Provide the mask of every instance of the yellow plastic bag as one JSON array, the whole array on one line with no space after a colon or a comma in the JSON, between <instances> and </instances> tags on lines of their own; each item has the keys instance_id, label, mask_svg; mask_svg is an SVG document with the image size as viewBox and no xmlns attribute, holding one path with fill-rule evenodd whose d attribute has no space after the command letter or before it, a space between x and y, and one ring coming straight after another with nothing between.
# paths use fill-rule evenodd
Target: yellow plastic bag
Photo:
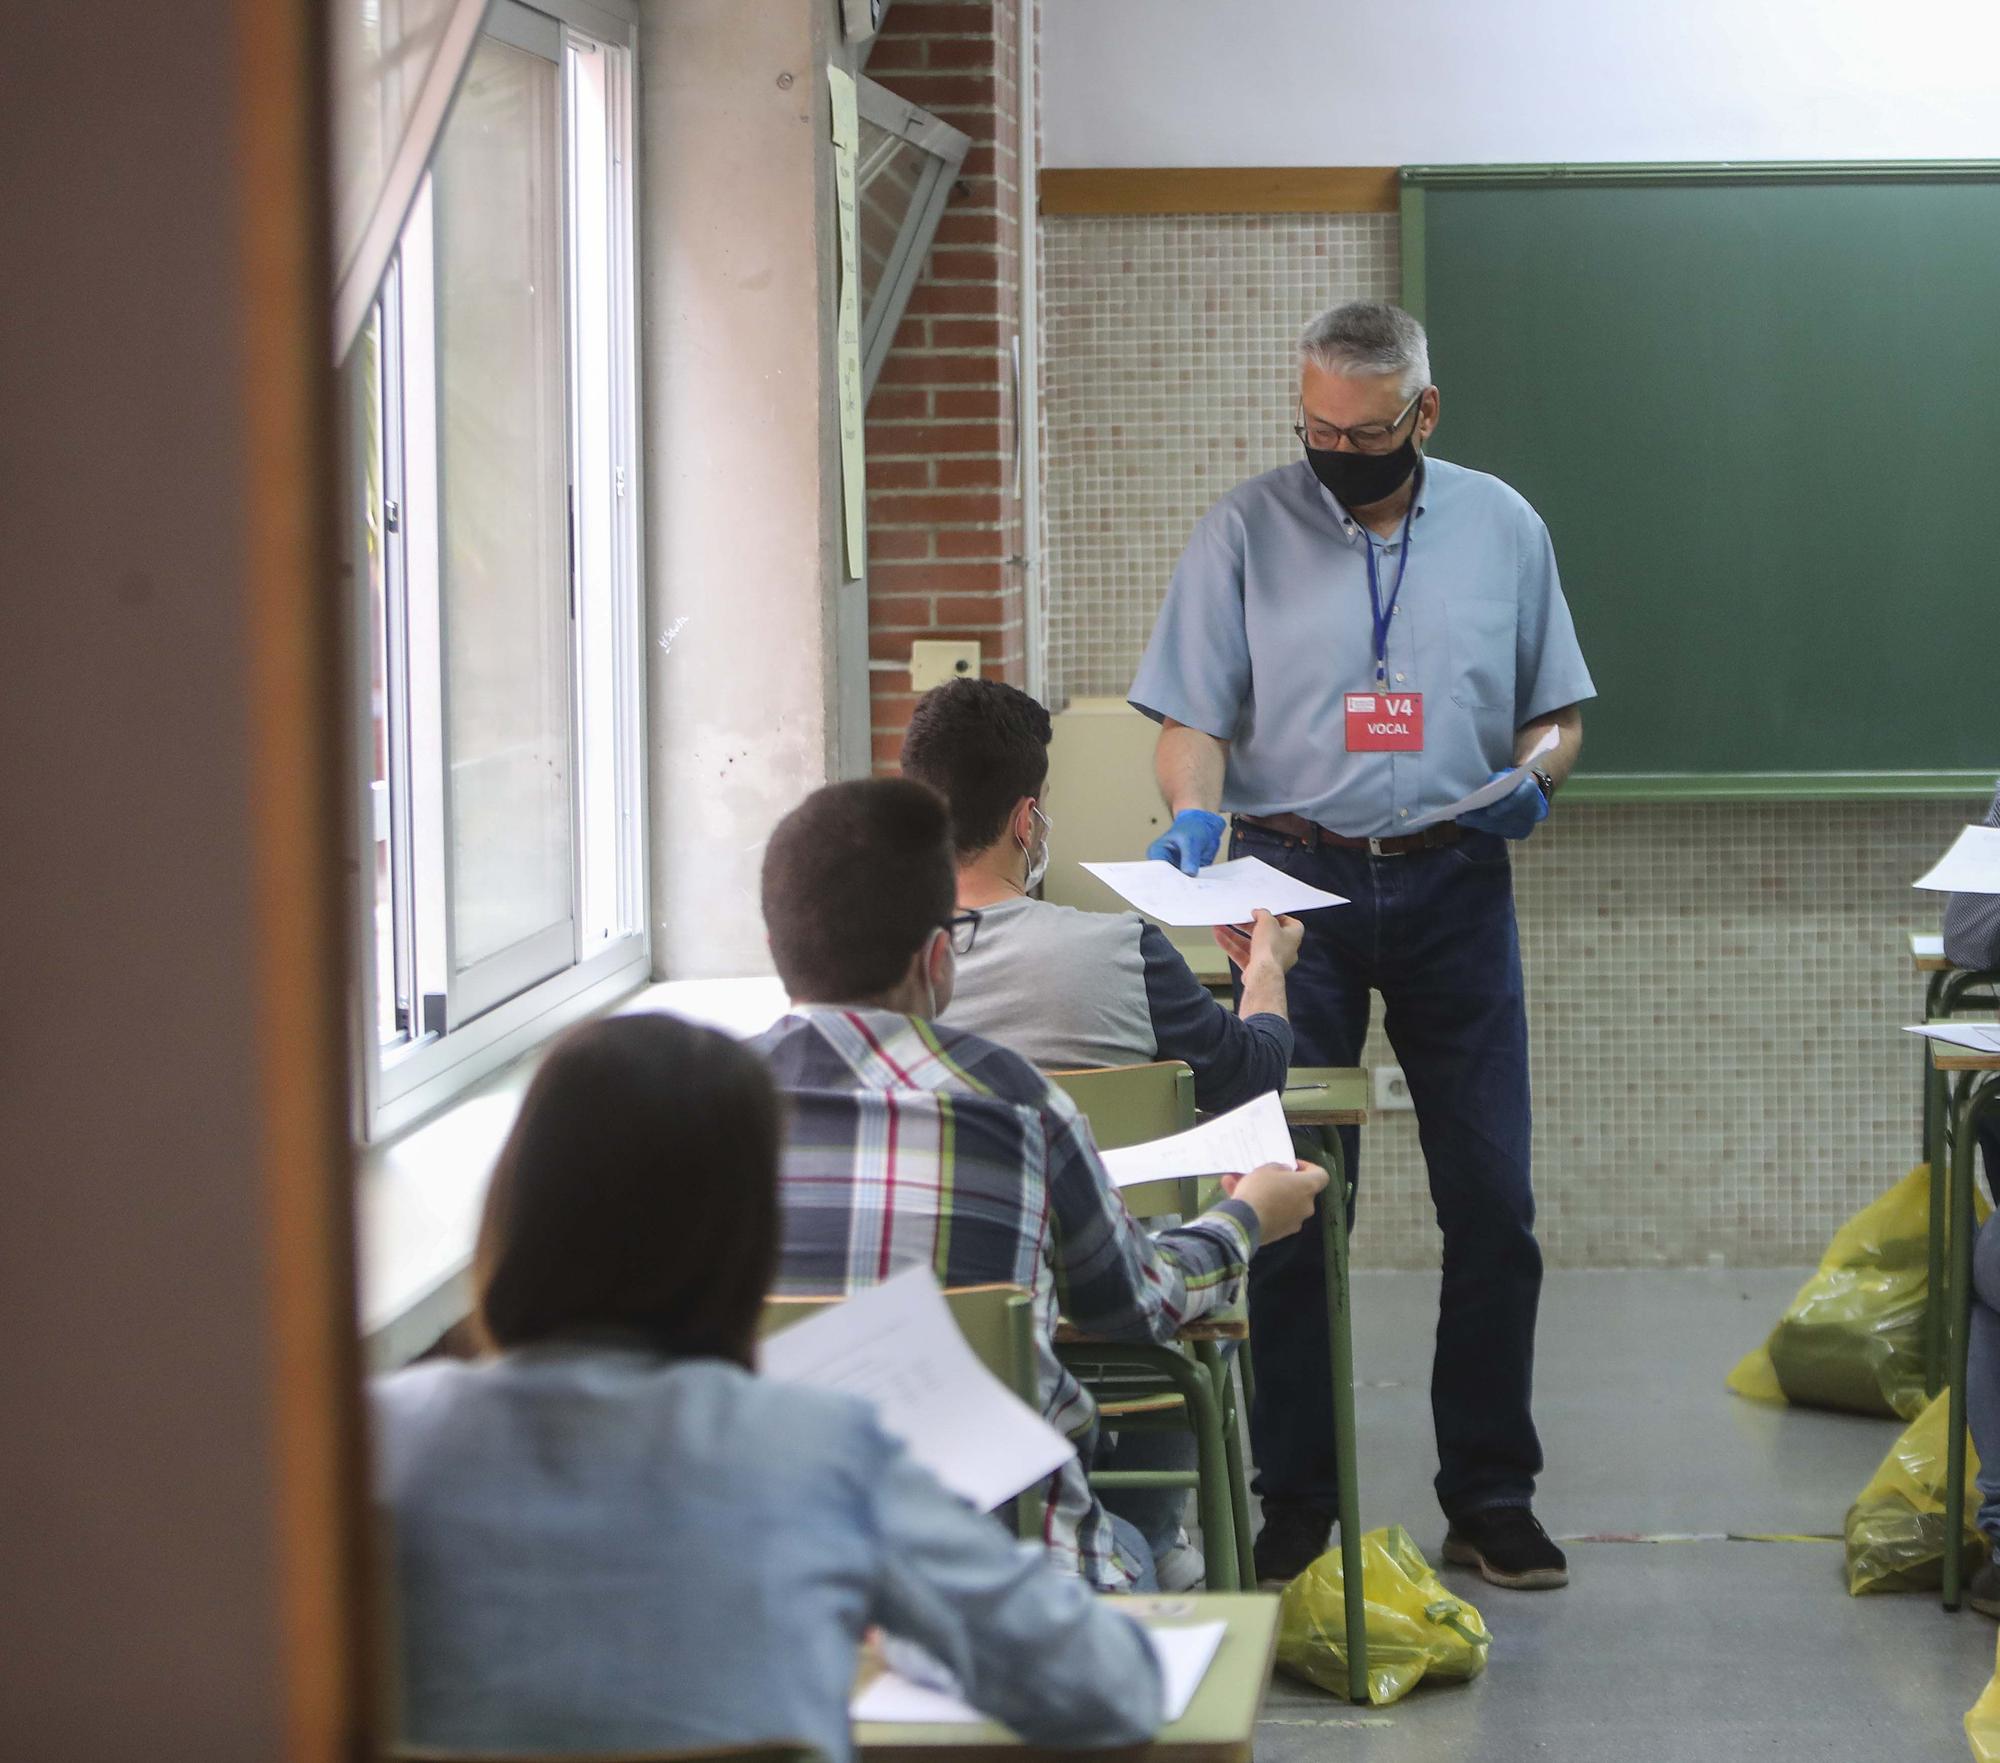
<instances>
[{"instance_id":1,"label":"yellow plastic bag","mask_svg":"<svg viewBox=\"0 0 2000 1763\"><path fill-rule=\"evenodd\" d=\"M1491 1637L1477 1609L1449 1593L1402 1526L1366 1532L1362 1544L1369 1703L1382 1707L1400 1700L1420 1679L1469 1680L1484 1671ZM1345 1697L1348 1691L1343 1564L1337 1549L1324 1554L1286 1588L1281 1607L1278 1659L1282 1666L1311 1683Z\"/></svg>"},{"instance_id":2,"label":"yellow plastic bag","mask_svg":"<svg viewBox=\"0 0 2000 1763\"><path fill-rule=\"evenodd\" d=\"M1964 1726L1974 1763L2000 1763L2000 1647L1996 1647L1995 1673L1978 1700L1964 1717Z\"/></svg>"},{"instance_id":3,"label":"yellow plastic bag","mask_svg":"<svg viewBox=\"0 0 2000 1763\"><path fill-rule=\"evenodd\" d=\"M1849 1593L1935 1589L1941 1584L1944 1540L1944 1490L1947 1461L1949 1391L1943 1391L1902 1434L1848 1512L1845 1529ZM1959 1543L1966 1572L1976 1568L1986 1546L1973 1521L1980 1502L1975 1480L1979 1462L1968 1441L1965 1463L1965 1522Z\"/></svg>"},{"instance_id":4,"label":"yellow plastic bag","mask_svg":"<svg viewBox=\"0 0 2000 1763\"><path fill-rule=\"evenodd\" d=\"M1914 1419L1924 1406L1923 1319L1928 1297L1929 1166L1921 1163L1886 1193L1854 1216L1835 1234L1815 1274L1802 1287L1764 1345L1743 1358L1727 1380L1731 1391L1753 1400Z\"/></svg>"}]
</instances>

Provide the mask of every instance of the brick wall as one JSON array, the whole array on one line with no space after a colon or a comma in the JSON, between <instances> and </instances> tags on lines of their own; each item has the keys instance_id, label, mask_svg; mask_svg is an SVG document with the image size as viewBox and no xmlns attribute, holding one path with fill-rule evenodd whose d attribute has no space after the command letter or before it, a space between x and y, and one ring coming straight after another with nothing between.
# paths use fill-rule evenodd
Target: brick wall
<instances>
[{"instance_id":1,"label":"brick wall","mask_svg":"<svg viewBox=\"0 0 2000 1763\"><path fill-rule=\"evenodd\" d=\"M982 644L982 673L1022 684L1025 652L1019 558L1027 549L1014 470L1013 342L1018 326L1018 243L1021 190L1017 136L1018 5L1024 0L896 0L866 66L869 77L966 133L973 142L867 410L871 658L906 663L913 638L965 637ZM877 770L892 770L913 697L906 673L873 673L873 747Z\"/></svg>"}]
</instances>

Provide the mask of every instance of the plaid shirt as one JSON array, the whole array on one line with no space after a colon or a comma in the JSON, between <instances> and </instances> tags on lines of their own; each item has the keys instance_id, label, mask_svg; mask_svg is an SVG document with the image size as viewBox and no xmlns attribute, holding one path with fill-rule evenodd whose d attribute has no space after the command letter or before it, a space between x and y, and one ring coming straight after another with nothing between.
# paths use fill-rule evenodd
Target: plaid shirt
<instances>
[{"instance_id":1,"label":"plaid shirt","mask_svg":"<svg viewBox=\"0 0 2000 1763\"><path fill-rule=\"evenodd\" d=\"M1255 1214L1232 1199L1187 1225L1150 1236L1134 1221L1108 1180L1085 1123L1068 1097L1018 1055L966 1032L888 1011L815 1007L785 1018L756 1042L790 1101L788 1140L782 1164L783 1243L777 1289L786 1294L822 1294L868 1287L913 1264L928 1265L945 1286L1012 1283L1032 1291L1039 1323L1040 1390L1044 1416L1080 1448L1049 1487L1045 1542L1056 1561L1102 1590L1127 1590L1130 1577L1115 1555L1110 1524L1085 1475L1096 1432L1096 1404L1052 1350L1057 1314L1094 1334L1124 1340L1167 1342L1185 1322L1235 1302L1256 1240Z\"/></svg>"}]
</instances>

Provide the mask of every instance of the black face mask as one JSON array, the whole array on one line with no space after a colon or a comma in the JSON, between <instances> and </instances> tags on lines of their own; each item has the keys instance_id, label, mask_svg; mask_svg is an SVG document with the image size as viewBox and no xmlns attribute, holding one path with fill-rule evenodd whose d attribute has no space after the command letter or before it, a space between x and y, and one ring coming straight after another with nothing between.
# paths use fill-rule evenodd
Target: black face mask
<instances>
[{"instance_id":1,"label":"black face mask","mask_svg":"<svg viewBox=\"0 0 2000 1763\"><path fill-rule=\"evenodd\" d=\"M1317 479L1348 509L1364 508L1386 500L1402 488L1417 468L1419 453L1414 428L1410 437L1399 447L1385 454L1368 454L1351 451L1305 447L1306 458Z\"/></svg>"}]
</instances>

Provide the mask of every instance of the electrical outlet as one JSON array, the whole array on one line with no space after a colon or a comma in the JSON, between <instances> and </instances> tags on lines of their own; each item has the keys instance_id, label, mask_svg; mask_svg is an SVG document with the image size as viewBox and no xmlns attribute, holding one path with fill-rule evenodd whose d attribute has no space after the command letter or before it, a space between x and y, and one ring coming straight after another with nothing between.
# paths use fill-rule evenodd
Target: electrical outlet
<instances>
[{"instance_id":1,"label":"electrical outlet","mask_svg":"<svg viewBox=\"0 0 2000 1763\"><path fill-rule=\"evenodd\" d=\"M978 677L981 663L981 647L976 641L943 640L920 640L912 642L909 672L912 690L921 693L955 678Z\"/></svg>"},{"instance_id":2,"label":"electrical outlet","mask_svg":"<svg viewBox=\"0 0 2000 1763\"><path fill-rule=\"evenodd\" d=\"M1414 1110L1414 1105L1405 1076L1400 1066L1374 1067L1371 1072L1373 1109L1381 1112Z\"/></svg>"}]
</instances>

